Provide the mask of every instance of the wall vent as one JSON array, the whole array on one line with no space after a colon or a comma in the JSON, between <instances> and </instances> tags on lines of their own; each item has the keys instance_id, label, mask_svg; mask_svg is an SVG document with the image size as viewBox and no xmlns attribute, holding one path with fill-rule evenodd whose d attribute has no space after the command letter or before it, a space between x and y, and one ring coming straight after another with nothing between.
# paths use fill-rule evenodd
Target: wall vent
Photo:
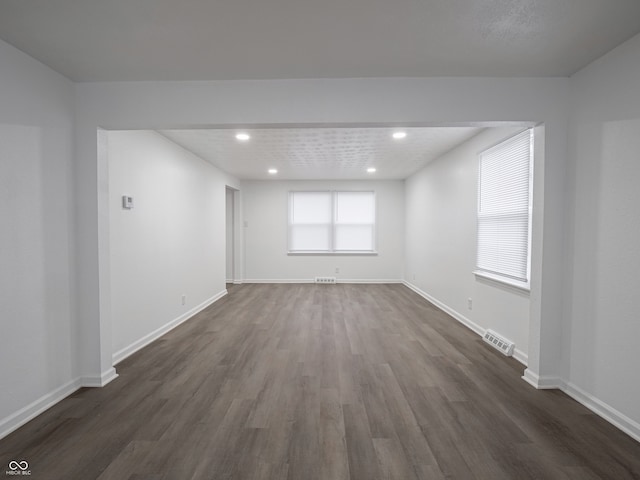
<instances>
[{"instance_id":1,"label":"wall vent","mask_svg":"<svg viewBox=\"0 0 640 480\"><path fill-rule=\"evenodd\" d=\"M318 284L336 284L336 277L315 277L315 283Z\"/></svg>"},{"instance_id":2,"label":"wall vent","mask_svg":"<svg viewBox=\"0 0 640 480\"><path fill-rule=\"evenodd\" d=\"M507 356L512 356L514 348L514 343L500 336L494 332L490 330L486 330L484 335L483 340L498 350L502 353Z\"/></svg>"}]
</instances>

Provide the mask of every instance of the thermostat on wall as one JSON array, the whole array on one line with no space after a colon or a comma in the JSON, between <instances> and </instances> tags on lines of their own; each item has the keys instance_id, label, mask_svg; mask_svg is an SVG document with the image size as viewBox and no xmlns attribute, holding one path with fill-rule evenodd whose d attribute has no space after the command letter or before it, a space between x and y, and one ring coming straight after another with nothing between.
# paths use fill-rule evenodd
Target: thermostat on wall
<instances>
[{"instance_id":1,"label":"thermostat on wall","mask_svg":"<svg viewBox=\"0 0 640 480\"><path fill-rule=\"evenodd\" d=\"M124 195L123 197L122 195L122 208L125 209L132 209L133 207L133 197Z\"/></svg>"}]
</instances>

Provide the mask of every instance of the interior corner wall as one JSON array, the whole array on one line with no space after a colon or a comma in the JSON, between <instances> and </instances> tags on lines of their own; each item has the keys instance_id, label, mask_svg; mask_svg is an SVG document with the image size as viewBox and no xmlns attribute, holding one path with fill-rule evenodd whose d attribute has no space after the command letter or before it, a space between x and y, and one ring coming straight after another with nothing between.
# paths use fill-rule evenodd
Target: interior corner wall
<instances>
[{"instance_id":1,"label":"interior corner wall","mask_svg":"<svg viewBox=\"0 0 640 480\"><path fill-rule=\"evenodd\" d=\"M78 388L76 361L73 258L73 188L72 179L74 92L72 82L0 40L0 183L0 341L0 437L19 426L40 411Z\"/></svg>"},{"instance_id":2,"label":"interior corner wall","mask_svg":"<svg viewBox=\"0 0 640 480\"><path fill-rule=\"evenodd\" d=\"M312 281L317 276L335 276L337 281L378 282L400 282L402 277L404 242L404 182L399 180L381 181L263 181L242 181L245 251L245 282L290 281ZM372 190L376 192L377 208L377 255L288 255L288 192L294 190Z\"/></svg>"},{"instance_id":3,"label":"interior corner wall","mask_svg":"<svg viewBox=\"0 0 640 480\"><path fill-rule=\"evenodd\" d=\"M592 405L640 440L640 376L637 369L640 364L640 325L637 300L640 289L640 190L638 184L640 170L640 34L590 65L571 78L571 119L569 137L569 209L567 217L572 220L567 241L566 275L568 282L565 307L566 331L564 347L570 354L567 391Z\"/></svg>"},{"instance_id":4,"label":"interior corner wall","mask_svg":"<svg viewBox=\"0 0 640 480\"><path fill-rule=\"evenodd\" d=\"M110 239L111 307L114 363L120 360L214 301L225 293L226 265L226 176L213 166L153 131L109 131L108 135ZM124 209L122 195L133 196L133 209Z\"/></svg>"},{"instance_id":5,"label":"interior corner wall","mask_svg":"<svg viewBox=\"0 0 640 480\"><path fill-rule=\"evenodd\" d=\"M482 151L518 132L523 128L489 128L429 164L423 169L406 180L406 224L405 273L407 283L478 333L490 328L515 343L518 357L521 361L526 362L528 347L530 302L528 293L474 276L477 226L478 154ZM472 309L467 305L470 298L472 303Z\"/></svg>"}]
</instances>

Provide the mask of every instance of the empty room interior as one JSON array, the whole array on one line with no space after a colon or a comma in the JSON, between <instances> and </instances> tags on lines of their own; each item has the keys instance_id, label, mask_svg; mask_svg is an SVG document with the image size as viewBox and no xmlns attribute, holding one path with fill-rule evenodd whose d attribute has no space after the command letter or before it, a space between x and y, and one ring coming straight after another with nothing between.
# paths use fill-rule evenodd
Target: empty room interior
<instances>
[{"instance_id":1,"label":"empty room interior","mask_svg":"<svg viewBox=\"0 0 640 480\"><path fill-rule=\"evenodd\" d=\"M639 479L640 475L640 317L635 301L640 287L640 3L634 0L364 2L352 0L343 3L151 1L93 2L9 0L0 6L0 474L46 479L306 479Z\"/></svg>"}]
</instances>

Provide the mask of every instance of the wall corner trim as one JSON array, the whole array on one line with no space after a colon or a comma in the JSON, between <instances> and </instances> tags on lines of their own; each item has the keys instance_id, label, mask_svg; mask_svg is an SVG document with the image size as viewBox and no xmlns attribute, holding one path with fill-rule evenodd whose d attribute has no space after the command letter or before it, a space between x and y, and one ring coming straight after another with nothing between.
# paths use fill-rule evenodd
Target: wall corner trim
<instances>
[{"instance_id":1,"label":"wall corner trim","mask_svg":"<svg viewBox=\"0 0 640 480\"><path fill-rule=\"evenodd\" d=\"M103 372L98 376L85 376L81 377L81 387L103 387L118 377L118 375L115 368L112 367L107 370Z\"/></svg>"},{"instance_id":2,"label":"wall corner trim","mask_svg":"<svg viewBox=\"0 0 640 480\"><path fill-rule=\"evenodd\" d=\"M48 393L21 409L9 416L0 420L0 439L5 437L43 412L56 404L82 387L82 380L78 378L68 382L54 390Z\"/></svg>"},{"instance_id":3,"label":"wall corner trim","mask_svg":"<svg viewBox=\"0 0 640 480\"><path fill-rule=\"evenodd\" d=\"M541 376L534 372L528 367L521 378L531 385L537 389L561 389L563 384L562 380L558 377L552 376Z\"/></svg>"},{"instance_id":4,"label":"wall corner trim","mask_svg":"<svg viewBox=\"0 0 640 480\"><path fill-rule=\"evenodd\" d=\"M126 347L114 353L112 359L113 365L117 364L134 353L141 349L191 318L195 315L229 293L227 292L226 288L178 317L130 344Z\"/></svg>"}]
</instances>

